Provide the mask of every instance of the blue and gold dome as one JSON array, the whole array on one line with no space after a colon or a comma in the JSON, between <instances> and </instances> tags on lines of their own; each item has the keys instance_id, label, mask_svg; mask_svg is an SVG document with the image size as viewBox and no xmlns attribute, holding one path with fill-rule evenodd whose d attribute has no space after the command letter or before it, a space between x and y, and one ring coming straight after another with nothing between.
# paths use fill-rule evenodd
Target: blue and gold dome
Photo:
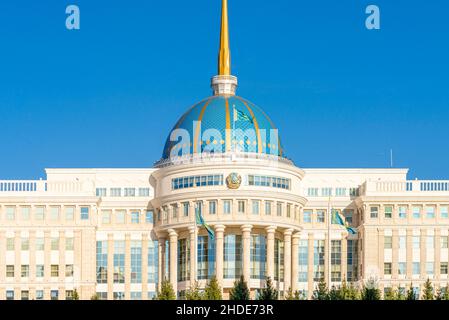
<instances>
[{"instance_id":1,"label":"blue and gold dome","mask_svg":"<svg viewBox=\"0 0 449 320\"><path fill-rule=\"evenodd\" d=\"M269 117L259 107L235 94L237 86L237 78L231 75L231 57L229 39L227 0L222 0L222 9L220 43L218 62L218 75L212 78L212 87L215 95L194 105L181 117L169 134L163 151L162 160L166 160L191 155L196 155L206 153L218 153L239 152L284 157L281 141L276 127Z\"/></svg>"},{"instance_id":2,"label":"blue and gold dome","mask_svg":"<svg viewBox=\"0 0 449 320\"><path fill-rule=\"evenodd\" d=\"M283 156L283 150L276 126L263 110L254 104L238 96L216 95L197 103L184 114L175 125L166 141L163 153L163 159L191 154L196 154L205 152L214 153L222 153L235 151Z\"/></svg>"}]
</instances>

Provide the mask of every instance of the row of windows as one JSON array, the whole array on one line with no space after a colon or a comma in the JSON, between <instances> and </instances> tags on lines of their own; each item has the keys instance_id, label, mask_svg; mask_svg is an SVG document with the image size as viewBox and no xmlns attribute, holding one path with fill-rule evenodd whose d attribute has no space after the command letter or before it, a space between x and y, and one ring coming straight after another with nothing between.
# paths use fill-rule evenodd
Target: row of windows
<instances>
[{"instance_id":1,"label":"row of windows","mask_svg":"<svg viewBox=\"0 0 449 320\"><path fill-rule=\"evenodd\" d=\"M345 187L335 188L335 189L330 187L322 188L317 188L313 187L315 188L308 188L307 195L310 197L320 197L318 196L325 197L333 196L342 197L346 197L348 196L355 197L359 196L359 188L343 188Z\"/></svg>"},{"instance_id":2,"label":"row of windows","mask_svg":"<svg viewBox=\"0 0 449 320\"><path fill-rule=\"evenodd\" d=\"M312 211L314 210L305 210L303 211L302 222L305 223L312 223L313 221L317 223L325 223L326 221L327 214L327 210L323 209ZM345 220L349 225L353 225L354 210L350 209L346 209L348 210L343 210L343 215L345 219ZM333 212L338 211L340 214L340 210L334 210ZM314 218L315 215L315 220Z\"/></svg>"},{"instance_id":3,"label":"row of windows","mask_svg":"<svg viewBox=\"0 0 449 320\"><path fill-rule=\"evenodd\" d=\"M20 238L20 250L26 251L34 249L37 251L44 251L45 247L45 240L42 236L34 239L34 248L31 248L30 242L30 238ZM60 250L60 237L52 237L50 240L50 246L51 250L58 251ZM16 248L16 243L15 238L9 237L11 238L6 238L6 251L14 251ZM65 251L74 251L74 237L66 237L65 240Z\"/></svg>"},{"instance_id":4,"label":"row of windows","mask_svg":"<svg viewBox=\"0 0 449 320\"><path fill-rule=\"evenodd\" d=\"M448 262L440 262L438 266L433 262L427 262L422 264L419 262L412 262L412 275L420 275L422 266L425 268L424 272L428 275L433 275L435 271L435 267L438 267L439 267L441 275L448 275ZM397 271L398 275L406 275L407 266L407 262L399 262L397 265ZM384 275L392 275L392 264L393 263L389 262L384 264Z\"/></svg>"},{"instance_id":5,"label":"row of windows","mask_svg":"<svg viewBox=\"0 0 449 320\"><path fill-rule=\"evenodd\" d=\"M223 175L201 175L197 176L193 176L176 178L172 179L172 189L174 190L190 188L196 187L213 186L219 186L223 185Z\"/></svg>"},{"instance_id":6,"label":"row of windows","mask_svg":"<svg viewBox=\"0 0 449 320\"><path fill-rule=\"evenodd\" d=\"M254 215L258 215L262 214L262 210L265 215L272 215L274 210L277 216L286 216L288 219L294 215L294 209L293 205L288 203L285 205L284 203L271 201L251 200L249 202L251 207L247 208L248 204L248 200L237 200L237 214L244 214L249 213ZM207 201L208 214L213 215L217 214L218 208L218 200ZM231 214L233 204L232 200L223 200L223 206L222 210L223 214ZM183 216L186 217L190 215L191 205L189 202L183 202L181 206ZM204 212L204 201L197 201L194 205L195 210L199 210L200 214ZM179 206L177 204L171 205L172 213L172 218L178 218L179 212ZM163 206L162 211L163 219L168 220L168 206ZM161 212L159 209L157 219L161 222ZM275 207L273 209L274 203Z\"/></svg>"},{"instance_id":7,"label":"row of windows","mask_svg":"<svg viewBox=\"0 0 449 320\"><path fill-rule=\"evenodd\" d=\"M113 271L108 270L108 241L97 241L96 246L96 275L97 283L108 283L108 273L113 272L113 283L125 283L125 255L126 245L124 240L117 240L113 242L113 252L112 256L113 264ZM142 283L142 264L144 260L147 265L147 283L158 283L158 241L148 241L147 254L145 258L142 253L142 241L138 240L133 240L130 244L130 262L131 274L130 283Z\"/></svg>"},{"instance_id":8,"label":"row of windows","mask_svg":"<svg viewBox=\"0 0 449 320\"><path fill-rule=\"evenodd\" d=\"M126 218L127 210L101 210L101 220L102 224L106 225L112 223L112 219L114 219L114 224L126 224ZM151 210L146 211L144 214L140 211L136 210L132 210L129 214L129 222L132 224L139 224L142 222L149 224L153 223L153 211Z\"/></svg>"},{"instance_id":9,"label":"row of windows","mask_svg":"<svg viewBox=\"0 0 449 320\"><path fill-rule=\"evenodd\" d=\"M133 188L110 188L109 191L109 195L107 188L96 188L96 196L99 197L122 197L122 195L125 197L149 197L150 195L150 188L137 188L139 189Z\"/></svg>"},{"instance_id":10,"label":"row of windows","mask_svg":"<svg viewBox=\"0 0 449 320\"><path fill-rule=\"evenodd\" d=\"M33 211L31 207L22 207L18 208L14 207L5 207L5 219L8 221L15 221L19 215L20 219L24 221L28 221L32 219L36 221L45 221L43 220L60 221L61 218L63 218L67 221L74 221L76 208L68 206L63 208L56 206L48 207L50 208L36 206ZM80 207L79 215L81 220L88 220L90 208L88 207Z\"/></svg>"},{"instance_id":11,"label":"row of windows","mask_svg":"<svg viewBox=\"0 0 449 320\"><path fill-rule=\"evenodd\" d=\"M411 212L412 218L419 219L422 215L424 210L425 217L431 219L435 218L437 214L437 210L436 206L429 206L425 207L419 206L412 206ZM408 206L399 206L397 211L399 219L406 219L408 213ZM385 206L383 214L385 218L389 219L393 217L394 211L394 206ZM441 206L439 212L440 217L444 219L449 219L449 206ZM370 218L379 218L379 206L371 206L370 209Z\"/></svg>"},{"instance_id":12,"label":"row of windows","mask_svg":"<svg viewBox=\"0 0 449 320\"><path fill-rule=\"evenodd\" d=\"M143 297L142 292L135 291L131 291L133 292L130 292L130 299L133 300L139 300L143 299ZM125 294L124 292L114 291L113 294L113 299L116 300L124 300L125 298ZM99 300L107 300L108 298L108 293L106 292L97 292L96 295ZM157 295L156 292L151 292L151 291L146 293L147 299L151 300L155 299L156 295Z\"/></svg>"},{"instance_id":13,"label":"row of windows","mask_svg":"<svg viewBox=\"0 0 449 320\"><path fill-rule=\"evenodd\" d=\"M435 236L426 236L424 240L425 240L425 245L427 249L435 249ZM392 249L393 245L393 236L384 236L384 249ZM412 236L412 249L420 249L421 245L421 236ZM398 245L399 249L406 249L407 243L406 244L407 239L406 236L398 236ZM448 249L448 242L449 236L440 236L440 249Z\"/></svg>"},{"instance_id":14,"label":"row of windows","mask_svg":"<svg viewBox=\"0 0 449 320\"><path fill-rule=\"evenodd\" d=\"M248 175L248 185L251 186L263 186L283 189L290 190L291 186L291 180L286 178L270 176L252 175Z\"/></svg>"},{"instance_id":15,"label":"row of windows","mask_svg":"<svg viewBox=\"0 0 449 320\"><path fill-rule=\"evenodd\" d=\"M20 278L26 278L30 277L30 265L20 265ZM50 265L50 277L59 277L60 275L59 265L55 264ZM35 277L40 278L44 277L45 266L39 263L36 267ZM15 265L6 265L6 277L11 278L15 277ZM65 277L73 277L74 271L73 264L66 264L65 267Z\"/></svg>"},{"instance_id":16,"label":"row of windows","mask_svg":"<svg viewBox=\"0 0 449 320\"><path fill-rule=\"evenodd\" d=\"M30 294L29 290L21 290L20 293L20 300L29 300L30 298ZM16 299L14 290L6 290L6 300L12 300ZM59 300L59 290L50 290L50 296L51 300ZM36 290L35 293L35 300L43 300L44 298L44 290ZM74 296L74 290L65 290L65 294L66 300L73 300Z\"/></svg>"}]
</instances>

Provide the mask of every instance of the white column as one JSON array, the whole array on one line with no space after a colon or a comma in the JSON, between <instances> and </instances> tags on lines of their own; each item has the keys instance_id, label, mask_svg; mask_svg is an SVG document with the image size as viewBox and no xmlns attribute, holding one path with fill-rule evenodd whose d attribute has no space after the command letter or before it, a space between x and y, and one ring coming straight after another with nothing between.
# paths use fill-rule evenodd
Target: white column
<instances>
[{"instance_id":1,"label":"white column","mask_svg":"<svg viewBox=\"0 0 449 320\"><path fill-rule=\"evenodd\" d=\"M291 286L291 241L293 229L288 229L284 231L284 292L286 292Z\"/></svg>"},{"instance_id":2,"label":"white column","mask_svg":"<svg viewBox=\"0 0 449 320\"><path fill-rule=\"evenodd\" d=\"M248 286L249 288L250 274L250 253L251 255L250 248L251 234L252 226L250 225L245 225L241 227L242 232L243 252L243 273L244 279L248 282Z\"/></svg>"},{"instance_id":3,"label":"white column","mask_svg":"<svg viewBox=\"0 0 449 320\"><path fill-rule=\"evenodd\" d=\"M271 278L271 280L274 280L274 255L275 237L275 233L276 227L272 226L266 228L267 236L267 270L267 277Z\"/></svg>"},{"instance_id":4,"label":"white column","mask_svg":"<svg viewBox=\"0 0 449 320\"><path fill-rule=\"evenodd\" d=\"M295 233L292 237L291 261L291 284L292 292L294 292L297 290L298 276L298 266L299 258L298 260L299 247L300 233Z\"/></svg>"},{"instance_id":5,"label":"white column","mask_svg":"<svg viewBox=\"0 0 449 320\"><path fill-rule=\"evenodd\" d=\"M190 240L190 279L191 287L193 287L196 281L197 267L197 253L196 242L197 228L193 226L191 226L190 228L189 226Z\"/></svg>"},{"instance_id":6,"label":"white column","mask_svg":"<svg viewBox=\"0 0 449 320\"><path fill-rule=\"evenodd\" d=\"M222 289L223 287L223 275L224 253L224 236L225 226L223 225L216 225L215 228L216 250L216 277L219 284Z\"/></svg>"},{"instance_id":7,"label":"white column","mask_svg":"<svg viewBox=\"0 0 449 320\"><path fill-rule=\"evenodd\" d=\"M170 281L172 285L174 291L177 296L177 262L178 264L177 257L177 252L178 250L177 245L178 239L178 235L175 230L171 229L167 231L169 232L170 251Z\"/></svg>"}]
</instances>

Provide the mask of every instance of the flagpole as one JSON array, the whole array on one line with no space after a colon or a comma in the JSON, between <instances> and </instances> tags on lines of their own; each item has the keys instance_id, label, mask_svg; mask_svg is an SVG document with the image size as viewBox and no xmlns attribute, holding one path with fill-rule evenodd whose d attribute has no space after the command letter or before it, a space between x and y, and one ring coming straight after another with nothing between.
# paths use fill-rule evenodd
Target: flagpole
<instances>
[{"instance_id":1,"label":"flagpole","mask_svg":"<svg viewBox=\"0 0 449 320\"><path fill-rule=\"evenodd\" d=\"M236 141L235 134L235 126L236 112L235 105L233 105L233 150L235 154L236 150L236 143L235 139Z\"/></svg>"},{"instance_id":2,"label":"flagpole","mask_svg":"<svg viewBox=\"0 0 449 320\"><path fill-rule=\"evenodd\" d=\"M327 266L328 280L328 287L330 290L331 284L331 226L332 220L331 201L331 196L329 196L328 207L328 224L327 222L328 228L327 246L328 248Z\"/></svg>"}]
</instances>

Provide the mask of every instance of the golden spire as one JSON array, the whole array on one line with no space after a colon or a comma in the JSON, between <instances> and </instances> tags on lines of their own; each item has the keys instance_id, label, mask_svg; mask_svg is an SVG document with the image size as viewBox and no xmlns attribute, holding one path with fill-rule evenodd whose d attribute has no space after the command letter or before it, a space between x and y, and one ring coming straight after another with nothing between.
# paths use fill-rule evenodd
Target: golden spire
<instances>
[{"instance_id":1,"label":"golden spire","mask_svg":"<svg viewBox=\"0 0 449 320\"><path fill-rule=\"evenodd\" d=\"M218 71L218 75L227 75L225 76L231 75L231 58L229 42L229 38L228 15L228 11L227 0L222 0L222 12L221 23L220 46L219 52Z\"/></svg>"}]
</instances>

